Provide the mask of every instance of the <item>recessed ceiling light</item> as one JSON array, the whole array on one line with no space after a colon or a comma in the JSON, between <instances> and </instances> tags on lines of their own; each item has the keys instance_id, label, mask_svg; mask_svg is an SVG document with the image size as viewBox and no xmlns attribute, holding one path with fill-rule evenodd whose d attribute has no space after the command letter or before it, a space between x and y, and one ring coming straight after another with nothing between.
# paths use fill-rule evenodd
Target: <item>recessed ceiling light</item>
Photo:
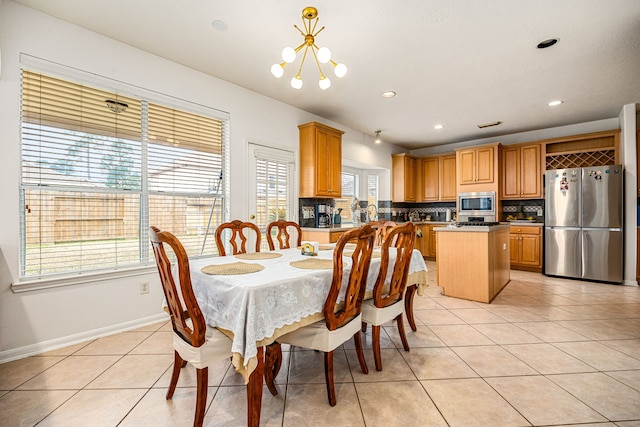
<instances>
[{"instance_id":1,"label":"recessed ceiling light","mask_svg":"<svg viewBox=\"0 0 640 427\"><path fill-rule=\"evenodd\" d=\"M396 92L394 91L386 91L382 93L381 96L385 98L391 98L396 96Z\"/></svg>"},{"instance_id":2,"label":"recessed ceiling light","mask_svg":"<svg viewBox=\"0 0 640 427\"><path fill-rule=\"evenodd\" d=\"M538 49L544 49L550 47L554 45L558 42L558 39L554 38L552 38L540 42L537 46Z\"/></svg>"},{"instance_id":3,"label":"recessed ceiling light","mask_svg":"<svg viewBox=\"0 0 640 427\"><path fill-rule=\"evenodd\" d=\"M562 104L564 102L561 100L553 100L555 101L550 101L548 104L548 106L552 107L555 106Z\"/></svg>"},{"instance_id":4,"label":"recessed ceiling light","mask_svg":"<svg viewBox=\"0 0 640 427\"><path fill-rule=\"evenodd\" d=\"M441 124L436 124L434 127L434 129L438 130L443 129L444 126Z\"/></svg>"},{"instance_id":5,"label":"recessed ceiling light","mask_svg":"<svg viewBox=\"0 0 640 427\"><path fill-rule=\"evenodd\" d=\"M228 28L228 24L225 22L221 20L213 20L211 24L214 29L220 31L226 31Z\"/></svg>"}]
</instances>

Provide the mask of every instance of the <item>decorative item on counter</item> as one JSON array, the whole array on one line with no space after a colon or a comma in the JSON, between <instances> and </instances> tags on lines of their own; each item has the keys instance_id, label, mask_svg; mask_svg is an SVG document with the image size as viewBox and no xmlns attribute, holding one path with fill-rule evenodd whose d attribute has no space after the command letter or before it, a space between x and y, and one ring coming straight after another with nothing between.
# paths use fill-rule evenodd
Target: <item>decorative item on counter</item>
<instances>
[{"instance_id":1,"label":"decorative item on counter","mask_svg":"<svg viewBox=\"0 0 640 427\"><path fill-rule=\"evenodd\" d=\"M351 205L352 217L353 222L357 225L360 223L360 214L359 201L356 196L354 199Z\"/></svg>"},{"instance_id":2,"label":"decorative item on counter","mask_svg":"<svg viewBox=\"0 0 640 427\"><path fill-rule=\"evenodd\" d=\"M310 256L316 256L318 255L319 247L319 242L315 241L304 241L302 242L301 243L301 255Z\"/></svg>"},{"instance_id":3,"label":"decorative item on counter","mask_svg":"<svg viewBox=\"0 0 640 427\"><path fill-rule=\"evenodd\" d=\"M336 225L340 225L341 223L341 213L343 209L342 208L338 208L334 211L334 215L333 224Z\"/></svg>"}]
</instances>

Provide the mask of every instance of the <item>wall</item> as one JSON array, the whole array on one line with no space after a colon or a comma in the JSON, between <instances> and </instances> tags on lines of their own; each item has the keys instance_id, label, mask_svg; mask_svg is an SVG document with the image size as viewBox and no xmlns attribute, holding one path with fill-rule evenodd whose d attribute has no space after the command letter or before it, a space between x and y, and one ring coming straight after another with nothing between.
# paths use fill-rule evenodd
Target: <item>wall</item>
<instances>
[{"instance_id":1,"label":"wall","mask_svg":"<svg viewBox=\"0 0 640 427\"><path fill-rule=\"evenodd\" d=\"M230 112L230 155L234 173L229 183L231 193L230 214L232 218L247 218L247 140L260 140L276 146L298 150L298 124L316 120L345 131L343 138L343 154L355 160L363 160L377 168L391 169L391 154L402 150L388 144L374 145L372 137L247 90L96 34L6 0L0 2L0 51L2 55L0 81L0 146L3 154L0 158L0 199L4 203L0 215L0 310L0 362L113 332L163 318L161 289L154 266L138 276L104 279L45 290L13 293L9 285L18 278L19 229L18 182L20 171L19 109L20 101L20 52L69 67L214 108ZM150 281L152 291L146 295L139 295L138 282Z\"/></svg>"}]
</instances>

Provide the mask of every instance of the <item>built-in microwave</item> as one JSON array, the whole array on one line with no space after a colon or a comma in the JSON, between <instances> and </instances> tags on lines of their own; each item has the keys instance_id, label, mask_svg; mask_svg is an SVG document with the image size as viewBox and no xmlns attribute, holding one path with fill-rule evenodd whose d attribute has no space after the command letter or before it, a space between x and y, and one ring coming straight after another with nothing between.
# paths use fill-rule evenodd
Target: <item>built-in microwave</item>
<instances>
[{"instance_id":1,"label":"built-in microwave","mask_svg":"<svg viewBox=\"0 0 640 427\"><path fill-rule=\"evenodd\" d=\"M491 217L495 218L496 212L496 192L467 192L465 193L458 193L458 202L457 206L458 212L458 216Z\"/></svg>"}]
</instances>

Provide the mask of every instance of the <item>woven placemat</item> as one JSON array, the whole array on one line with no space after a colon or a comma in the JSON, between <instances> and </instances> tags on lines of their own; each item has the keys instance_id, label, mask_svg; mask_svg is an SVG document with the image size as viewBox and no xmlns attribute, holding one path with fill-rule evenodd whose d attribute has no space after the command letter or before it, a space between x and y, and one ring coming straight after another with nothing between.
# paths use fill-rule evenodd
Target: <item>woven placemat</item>
<instances>
[{"instance_id":1,"label":"woven placemat","mask_svg":"<svg viewBox=\"0 0 640 427\"><path fill-rule=\"evenodd\" d=\"M381 254L379 252L373 251L371 257L372 258L381 258ZM343 254L343 256L350 256L355 252L353 251L344 251Z\"/></svg>"},{"instance_id":2,"label":"woven placemat","mask_svg":"<svg viewBox=\"0 0 640 427\"><path fill-rule=\"evenodd\" d=\"M333 269L333 260L323 259L311 258L309 259L299 260L290 262L290 266L303 269L329 269L327 270Z\"/></svg>"},{"instance_id":3,"label":"woven placemat","mask_svg":"<svg viewBox=\"0 0 640 427\"><path fill-rule=\"evenodd\" d=\"M264 269L262 265L253 263L236 262L232 263L218 265L209 265L202 268L201 271L206 274L215 275L238 275L252 273L260 271Z\"/></svg>"},{"instance_id":4,"label":"woven placemat","mask_svg":"<svg viewBox=\"0 0 640 427\"><path fill-rule=\"evenodd\" d=\"M252 253L238 254L234 256L239 259L252 260L262 260L269 259L278 258L282 256L282 254L274 252L255 252L257 253Z\"/></svg>"}]
</instances>

